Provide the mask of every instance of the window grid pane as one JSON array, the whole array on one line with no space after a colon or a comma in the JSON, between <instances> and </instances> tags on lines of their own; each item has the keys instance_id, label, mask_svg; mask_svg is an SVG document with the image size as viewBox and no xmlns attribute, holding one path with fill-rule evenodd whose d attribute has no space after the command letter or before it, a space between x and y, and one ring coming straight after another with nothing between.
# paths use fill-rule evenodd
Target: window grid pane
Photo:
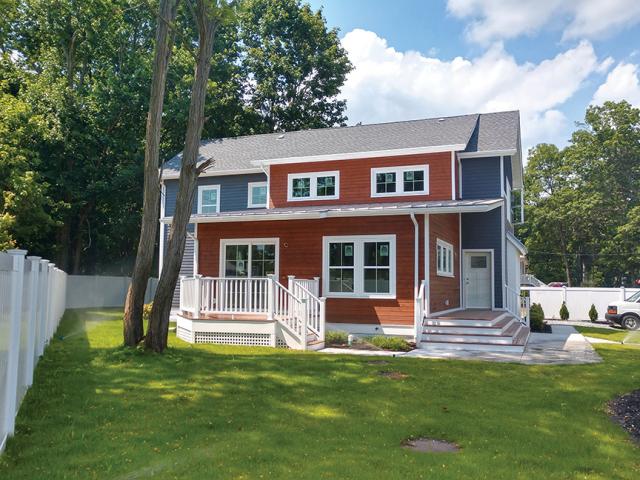
<instances>
[{"instance_id":1,"label":"window grid pane","mask_svg":"<svg viewBox=\"0 0 640 480\"><path fill-rule=\"evenodd\" d=\"M335 196L335 176L324 176L317 178L317 196L321 197L322 196Z\"/></svg>"},{"instance_id":2,"label":"window grid pane","mask_svg":"<svg viewBox=\"0 0 640 480\"><path fill-rule=\"evenodd\" d=\"M266 205L267 201L267 187L263 185L259 186L253 186L251 194L251 200L252 205Z\"/></svg>"},{"instance_id":3,"label":"window grid pane","mask_svg":"<svg viewBox=\"0 0 640 480\"><path fill-rule=\"evenodd\" d=\"M311 181L309 177L305 178L299 178L293 179L292 194L294 198L301 198L310 197L310 187Z\"/></svg>"},{"instance_id":4,"label":"window grid pane","mask_svg":"<svg viewBox=\"0 0 640 480\"><path fill-rule=\"evenodd\" d=\"M376 173L376 193L392 193L396 192L396 176L395 172L389 172L385 173Z\"/></svg>"},{"instance_id":5,"label":"window grid pane","mask_svg":"<svg viewBox=\"0 0 640 480\"><path fill-rule=\"evenodd\" d=\"M416 170L414 171L405 171L403 176L404 178L404 192L417 192L424 191L424 170Z\"/></svg>"}]
</instances>

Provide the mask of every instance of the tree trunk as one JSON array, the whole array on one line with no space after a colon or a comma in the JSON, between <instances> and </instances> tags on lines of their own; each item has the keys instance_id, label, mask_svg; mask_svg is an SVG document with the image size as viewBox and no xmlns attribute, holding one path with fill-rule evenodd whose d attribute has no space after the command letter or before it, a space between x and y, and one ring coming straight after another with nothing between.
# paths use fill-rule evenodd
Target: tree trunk
<instances>
[{"instance_id":1,"label":"tree trunk","mask_svg":"<svg viewBox=\"0 0 640 480\"><path fill-rule=\"evenodd\" d=\"M199 45L192 89L187 128L174 215L161 274L154 299L145 342L147 347L161 353L167 346L169 319L173 295L178 278L186 240L187 227L191 214L198 175L210 162L197 166L201 136L204 123L204 112L208 80L213 50L213 43L218 21L206 0L198 0L194 14L199 36Z\"/></svg>"},{"instance_id":2,"label":"tree trunk","mask_svg":"<svg viewBox=\"0 0 640 480\"><path fill-rule=\"evenodd\" d=\"M153 263L156 236L158 228L160 195L159 160L162 115L167 73L174 37L174 26L179 0L161 0L159 8L149 109L147 117L144 174L143 212L140 236L131 284L128 290L125 303L124 326L124 344L131 347L136 346L142 339L144 334L143 315L144 298Z\"/></svg>"}]
</instances>

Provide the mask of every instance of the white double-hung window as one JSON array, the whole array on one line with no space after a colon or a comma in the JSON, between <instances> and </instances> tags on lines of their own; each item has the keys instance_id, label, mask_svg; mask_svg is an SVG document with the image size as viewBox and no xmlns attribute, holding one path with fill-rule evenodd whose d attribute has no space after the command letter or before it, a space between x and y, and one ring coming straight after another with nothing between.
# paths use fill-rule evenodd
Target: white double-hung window
<instances>
[{"instance_id":1,"label":"white double-hung window","mask_svg":"<svg viewBox=\"0 0 640 480\"><path fill-rule=\"evenodd\" d=\"M291 174L288 175L288 201L321 200L339 199L339 171L329 171L327 172L315 172Z\"/></svg>"},{"instance_id":2,"label":"white double-hung window","mask_svg":"<svg viewBox=\"0 0 640 480\"><path fill-rule=\"evenodd\" d=\"M388 298L395 298L395 281L396 261L395 246L396 240L395 235L381 235L377 236L352 236L324 237L323 246L323 289L325 296L334 297Z\"/></svg>"},{"instance_id":3,"label":"white double-hung window","mask_svg":"<svg viewBox=\"0 0 640 480\"><path fill-rule=\"evenodd\" d=\"M268 193L267 182L248 182L248 208L263 208L267 206L267 199Z\"/></svg>"},{"instance_id":4,"label":"white double-hung window","mask_svg":"<svg viewBox=\"0 0 640 480\"><path fill-rule=\"evenodd\" d=\"M437 275L453 277L454 275L454 253L453 255L454 248L452 244L439 239L438 238L436 243L437 253Z\"/></svg>"},{"instance_id":5,"label":"white double-hung window","mask_svg":"<svg viewBox=\"0 0 640 480\"><path fill-rule=\"evenodd\" d=\"M198 214L211 214L218 213L220 209L220 185L203 185L198 187L198 201L197 210Z\"/></svg>"},{"instance_id":6,"label":"white double-hung window","mask_svg":"<svg viewBox=\"0 0 640 480\"><path fill-rule=\"evenodd\" d=\"M429 165L415 165L414 166L371 168L371 197L415 195L427 195L429 192Z\"/></svg>"}]
</instances>

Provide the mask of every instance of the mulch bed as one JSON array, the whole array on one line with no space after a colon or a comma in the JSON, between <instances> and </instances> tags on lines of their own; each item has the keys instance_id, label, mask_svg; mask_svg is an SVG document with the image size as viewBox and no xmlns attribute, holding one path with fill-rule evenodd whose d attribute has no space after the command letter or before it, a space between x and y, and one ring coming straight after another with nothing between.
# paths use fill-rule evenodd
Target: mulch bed
<instances>
[{"instance_id":1,"label":"mulch bed","mask_svg":"<svg viewBox=\"0 0 640 480\"><path fill-rule=\"evenodd\" d=\"M408 375L404 373L396 371L382 371L378 372L379 377L380 376L396 380L402 380L408 378Z\"/></svg>"},{"instance_id":2,"label":"mulch bed","mask_svg":"<svg viewBox=\"0 0 640 480\"><path fill-rule=\"evenodd\" d=\"M609 414L613 420L620 424L632 437L636 442L640 443L640 389L621 396L609 402L608 406Z\"/></svg>"}]
</instances>

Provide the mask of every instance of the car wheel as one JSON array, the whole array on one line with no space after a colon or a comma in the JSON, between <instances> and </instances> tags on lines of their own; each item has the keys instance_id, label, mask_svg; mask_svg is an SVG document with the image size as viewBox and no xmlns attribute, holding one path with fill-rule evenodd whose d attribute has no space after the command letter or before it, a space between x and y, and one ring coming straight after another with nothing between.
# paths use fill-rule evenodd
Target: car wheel
<instances>
[{"instance_id":1,"label":"car wheel","mask_svg":"<svg viewBox=\"0 0 640 480\"><path fill-rule=\"evenodd\" d=\"M621 321L623 327L629 330L636 330L640 329L640 320L636 317L632 315L628 315L624 317L623 316L622 323Z\"/></svg>"}]
</instances>

